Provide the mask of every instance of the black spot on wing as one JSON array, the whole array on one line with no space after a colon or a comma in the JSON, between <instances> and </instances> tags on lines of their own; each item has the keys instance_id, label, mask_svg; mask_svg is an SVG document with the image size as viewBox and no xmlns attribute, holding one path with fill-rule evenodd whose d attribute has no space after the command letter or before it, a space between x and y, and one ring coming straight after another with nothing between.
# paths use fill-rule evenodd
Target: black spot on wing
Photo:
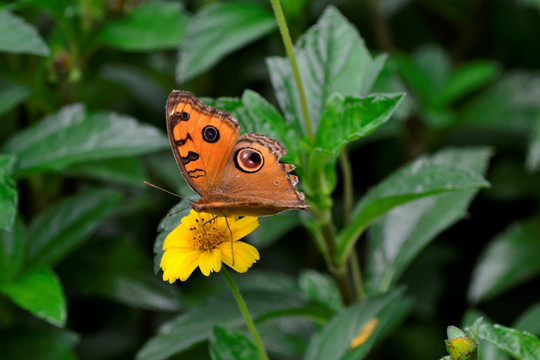
<instances>
[{"instance_id":1,"label":"black spot on wing","mask_svg":"<svg viewBox=\"0 0 540 360\"><path fill-rule=\"evenodd\" d=\"M194 152L190 151L185 157L181 157L182 163L185 165L192 161L198 160L200 155Z\"/></svg>"},{"instance_id":2,"label":"black spot on wing","mask_svg":"<svg viewBox=\"0 0 540 360\"><path fill-rule=\"evenodd\" d=\"M181 139L175 140L175 145L179 147L184 145L188 140L192 140L192 139L189 133L188 133L186 137L183 139Z\"/></svg>"}]
</instances>

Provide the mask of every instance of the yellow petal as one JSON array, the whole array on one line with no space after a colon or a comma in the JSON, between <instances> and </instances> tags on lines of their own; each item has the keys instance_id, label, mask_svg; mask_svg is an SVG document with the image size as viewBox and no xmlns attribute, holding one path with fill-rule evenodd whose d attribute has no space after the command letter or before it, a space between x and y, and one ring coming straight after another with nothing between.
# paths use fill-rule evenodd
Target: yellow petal
<instances>
[{"instance_id":1,"label":"yellow petal","mask_svg":"<svg viewBox=\"0 0 540 360\"><path fill-rule=\"evenodd\" d=\"M244 242L238 241L234 243L234 265L233 262L230 246L229 244L225 245L225 243L221 244L219 247L222 253L222 261L227 265L236 271L242 273L246 272L259 258L259 254L256 248L251 245Z\"/></svg>"},{"instance_id":2,"label":"yellow petal","mask_svg":"<svg viewBox=\"0 0 540 360\"><path fill-rule=\"evenodd\" d=\"M205 276L209 276L211 272L218 272L221 268L221 261L222 257L221 253L218 249L214 249L210 251L206 251L202 253L199 259L199 266L202 272Z\"/></svg>"},{"instance_id":3,"label":"yellow petal","mask_svg":"<svg viewBox=\"0 0 540 360\"><path fill-rule=\"evenodd\" d=\"M233 241L238 240L246 236L255 230L259 226L258 217L246 216L241 219L230 225L231 230L233 234Z\"/></svg>"},{"instance_id":4,"label":"yellow petal","mask_svg":"<svg viewBox=\"0 0 540 360\"><path fill-rule=\"evenodd\" d=\"M199 260L200 254L196 253L198 254L194 254L186 259L186 260L182 265L182 267L178 269L178 274L179 274L178 278L182 281L183 281L187 280L192 273L199 265Z\"/></svg>"},{"instance_id":5,"label":"yellow petal","mask_svg":"<svg viewBox=\"0 0 540 360\"><path fill-rule=\"evenodd\" d=\"M171 248L180 247L187 247L191 246L192 232L183 225L181 224L168 234L164 242L163 247L163 251Z\"/></svg>"}]
</instances>

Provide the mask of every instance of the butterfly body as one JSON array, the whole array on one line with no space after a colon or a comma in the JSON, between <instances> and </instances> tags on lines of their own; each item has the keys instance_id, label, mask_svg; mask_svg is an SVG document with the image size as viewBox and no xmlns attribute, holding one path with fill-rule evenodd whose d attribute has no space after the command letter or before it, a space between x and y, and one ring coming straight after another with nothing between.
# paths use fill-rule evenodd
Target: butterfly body
<instances>
[{"instance_id":1,"label":"butterfly body","mask_svg":"<svg viewBox=\"0 0 540 360\"><path fill-rule=\"evenodd\" d=\"M276 141L264 135L249 133L239 136L240 130L238 122L227 112L216 109L202 103L190 92L174 90L169 96L166 109L168 133L172 150L178 165L185 179L192 189L202 197L191 205L196 212L204 211L220 216L259 216L272 215L290 209L307 209L304 195L296 190L297 177L289 173L294 169L293 165L280 163L279 159L286 153L286 149Z\"/></svg>"}]
</instances>

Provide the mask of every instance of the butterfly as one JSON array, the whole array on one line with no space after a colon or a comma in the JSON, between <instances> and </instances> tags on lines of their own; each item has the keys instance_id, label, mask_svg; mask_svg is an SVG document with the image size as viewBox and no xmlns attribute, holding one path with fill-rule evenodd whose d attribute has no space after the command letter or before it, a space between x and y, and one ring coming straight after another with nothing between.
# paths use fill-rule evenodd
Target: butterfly
<instances>
[{"instance_id":1,"label":"butterfly","mask_svg":"<svg viewBox=\"0 0 540 360\"><path fill-rule=\"evenodd\" d=\"M289 173L295 169L294 165L279 162L280 158L288 151L276 141L264 135L249 133L239 136L240 128L238 121L229 113L204 104L191 92L175 90L168 97L166 108L167 127L170 143L174 156L183 176L190 187L202 197L191 205L196 212L206 212L219 216L259 216L272 215L286 210L295 209L306 210L305 196L295 188L299 178Z\"/></svg>"}]
</instances>

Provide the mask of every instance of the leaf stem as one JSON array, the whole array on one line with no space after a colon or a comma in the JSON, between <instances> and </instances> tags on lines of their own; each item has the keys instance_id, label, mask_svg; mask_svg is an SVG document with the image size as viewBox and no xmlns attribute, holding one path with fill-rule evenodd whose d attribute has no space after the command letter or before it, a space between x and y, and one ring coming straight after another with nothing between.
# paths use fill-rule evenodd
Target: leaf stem
<instances>
[{"instance_id":1,"label":"leaf stem","mask_svg":"<svg viewBox=\"0 0 540 360\"><path fill-rule=\"evenodd\" d=\"M361 301L364 298L365 294L362 277L361 270L358 257L356 251L352 251L349 257L350 260L351 272L353 280L355 293L357 301Z\"/></svg>"},{"instance_id":2,"label":"leaf stem","mask_svg":"<svg viewBox=\"0 0 540 360\"><path fill-rule=\"evenodd\" d=\"M252 335L255 341L256 346L261 360L269 360L267 353L261 338L249 313L248 309L244 300L239 290L234 281L225 267L222 267L220 272L229 286L231 290L241 312L245 320L246 324Z\"/></svg>"},{"instance_id":3,"label":"leaf stem","mask_svg":"<svg viewBox=\"0 0 540 360\"><path fill-rule=\"evenodd\" d=\"M344 304L348 305L352 303L353 299L352 293L346 271L346 266L342 265L336 265L335 261L337 249L336 247L337 241L335 233L331 223L331 215L330 208L321 212L311 209L311 210L317 221L317 224L322 234L328 254L325 258L327 266L337 285L341 295Z\"/></svg>"},{"instance_id":4,"label":"leaf stem","mask_svg":"<svg viewBox=\"0 0 540 360\"><path fill-rule=\"evenodd\" d=\"M271 2L281 35L287 55L291 64L292 71L294 76L301 104L305 128L307 135L312 141L314 137L305 94L304 89L295 56L292 42L285 18L280 4L279 0L271 0Z\"/></svg>"},{"instance_id":5,"label":"leaf stem","mask_svg":"<svg viewBox=\"0 0 540 360\"><path fill-rule=\"evenodd\" d=\"M342 172L343 182L343 191L344 213L344 225L347 225L349 223L352 212L354 194L353 183L353 179L352 168L350 160L347 149L345 147L341 152L339 156L340 166Z\"/></svg>"}]
</instances>

